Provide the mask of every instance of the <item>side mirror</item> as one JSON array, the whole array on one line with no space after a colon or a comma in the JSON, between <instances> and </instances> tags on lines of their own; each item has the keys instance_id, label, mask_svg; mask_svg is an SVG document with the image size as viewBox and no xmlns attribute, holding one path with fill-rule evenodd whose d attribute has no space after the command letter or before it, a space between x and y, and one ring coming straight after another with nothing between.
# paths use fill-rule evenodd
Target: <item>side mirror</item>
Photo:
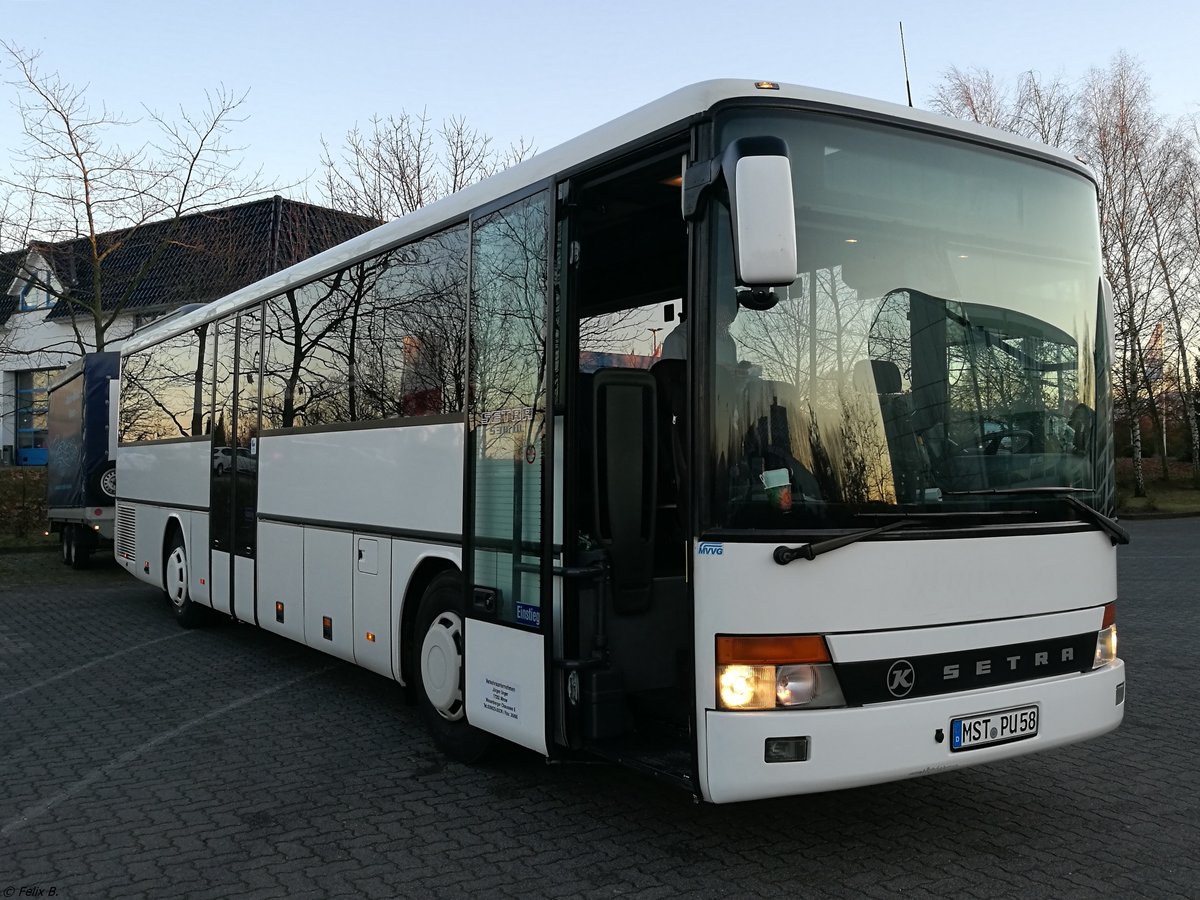
<instances>
[{"instance_id":1,"label":"side mirror","mask_svg":"<svg viewBox=\"0 0 1200 900\"><path fill-rule=\"evenodd\" d=\"M737 139L727 148L721 163L721 170L728 189L732 217L735 269L738 282L753 289L763 289L791 284L797 278L797 245L790 162L786 143L781 138L764 136Z\"/></svg>"}]
</instances>

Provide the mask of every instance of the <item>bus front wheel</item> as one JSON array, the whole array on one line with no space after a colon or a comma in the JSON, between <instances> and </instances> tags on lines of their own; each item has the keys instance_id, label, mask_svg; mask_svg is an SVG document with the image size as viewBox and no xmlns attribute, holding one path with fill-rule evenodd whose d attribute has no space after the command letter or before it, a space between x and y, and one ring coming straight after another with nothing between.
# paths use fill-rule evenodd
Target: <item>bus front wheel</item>
<instances>
[{"instance_id":1,"label":"bus front wheel","mask_svg":"<svg viewBox=\"0 0 1200 900\"><path fill-rule=\"evenodd\" d=\"M458 572L447 572L436 576L426 589L420 601L412 639L418 700L423 717L436 745L452 759L468 763L479 761L491 745L492 736L468 724L465 713L464 674L465 620L463 613L463 582Z\"/></svg>"}]
</instances>

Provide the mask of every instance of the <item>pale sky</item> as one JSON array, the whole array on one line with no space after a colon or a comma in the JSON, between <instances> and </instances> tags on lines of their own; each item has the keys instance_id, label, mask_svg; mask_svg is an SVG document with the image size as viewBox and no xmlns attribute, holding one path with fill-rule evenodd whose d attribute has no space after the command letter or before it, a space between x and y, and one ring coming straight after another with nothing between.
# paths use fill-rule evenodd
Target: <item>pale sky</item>
<instances>
[{"instance_id":1,"label":"pale sky","mask_svg":"<svg viewBox=\"0 0 1200 900\"><path fill-rule=\"evenodd\" d=\"M144 104L169 114L180 106L199 108L205 89L220 85L251 92L233 141L245 147L246 165L281 185L300 181L318 168L322 134L336 145L348 128L377 114L428 111L435 122L457 114L504 146L523 136L543 150L688 83L715 77L742 77L804 84L903 103L905 95L897 22L904 21L914 104L926 107L939 75L948 67L984 66L1009 79L1028 69L1076 80L1123 49L1142 61L1162 113L1172 116L1200 113L1195 61L1200 12L1198 0L1132 3L1109 0L1042 2L825 2L758 0L754 3L608 0L604 2L377 2L373 0L217 0L185 6L160 0L98 4L59 0L0 0L0 33L10 42L42 53L42 66L77 84L88 84L91 101L136 117ZM0 83L0 167L20 136L12 87Z\"/></svg>"}]
</instances>

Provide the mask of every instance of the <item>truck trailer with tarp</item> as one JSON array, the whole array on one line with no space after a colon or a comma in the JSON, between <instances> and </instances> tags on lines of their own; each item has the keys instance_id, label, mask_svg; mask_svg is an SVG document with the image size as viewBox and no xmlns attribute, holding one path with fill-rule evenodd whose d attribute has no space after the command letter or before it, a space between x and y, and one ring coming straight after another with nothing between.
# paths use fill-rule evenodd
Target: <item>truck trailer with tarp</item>
<instances>
[{"instance_id":1,"label":"truck trailer with tarp","mask_svg":"<svg viewBox=\"0 0 1200 900\"><path fill-rule=\"evenodd\" d=\"M86 565L92 552L112 542L116 491L115 448L116 432L112 417L117 407L115 394L119 380L119 354L114 352L87 353L62 372L49 386L48 415L47 508L51 531L60 535L63 562L79 568Z\"/></svg>"}]
</instances>

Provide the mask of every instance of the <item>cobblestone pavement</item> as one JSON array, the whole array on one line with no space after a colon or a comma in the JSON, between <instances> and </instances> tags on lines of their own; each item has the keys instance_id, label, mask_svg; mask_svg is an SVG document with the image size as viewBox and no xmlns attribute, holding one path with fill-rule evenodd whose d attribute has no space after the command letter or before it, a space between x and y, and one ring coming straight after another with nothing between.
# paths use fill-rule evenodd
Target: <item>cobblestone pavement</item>
<instances>
[{"instance_id":1,"label":"cobblestone pavement","mask_svg":"<svg viewBox=\"0 0 1200 900\"><path fill-rule=\"evenodd\" d=\"M1198 628L1196 597L1200 520L1134 522L1134 544L1122 551L1120 627L1130 675L1127 718L1120 731L1085 744L996 766L834 794L723 807L692 804L690 797L630 772L601 765L549 765L515 748L474 769L448 762L436 752L394 683L243 625L186 632L175 626L161 597L110 564L64 579L49 553L2 559L0 585L0 896L163 897L495 896L600 897L749 896L938 897L1196 896L1200 879L1200 789L1195 665Z\"/></svg>"}]
</instances>

